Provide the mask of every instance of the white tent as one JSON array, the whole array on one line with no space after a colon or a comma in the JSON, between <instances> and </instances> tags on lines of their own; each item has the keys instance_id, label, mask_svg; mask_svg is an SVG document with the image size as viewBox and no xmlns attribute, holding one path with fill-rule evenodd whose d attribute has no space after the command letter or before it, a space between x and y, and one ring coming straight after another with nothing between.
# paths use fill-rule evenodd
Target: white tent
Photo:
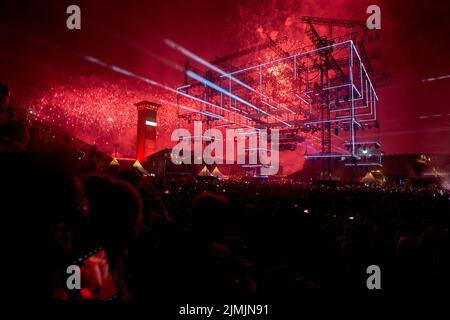
<instances>
[{"instance_id":1,"label":"white tent","mask_svg":"<svg viewBox=\"0 0 450 320\"><path fill-rule=\"evenodd\" d=\"M112 166L118 166L119 164L118 160L116 159L118 158L113 158L109 165Z\"/></svg>"},{"instance_id":2,"label":"white tent","mask_svg":"<svg viewBox=\"0 0 450 320\"><path fill-rule=\"evenodd\" d=\"M205 165L202 170L198 173L198 176L212 176L212 175L206 166L207 165Z\"/></svg>"},{"instance_id":3,"label":"white tent","mask_svg":"<svg viewBox=\"0 0 450 320\"><path fill-rule=\"evenodd\" d=\"M218 169L217 165L213 170L211 174L216 177L220 179L227 179L228 177L226 175L222 174L222 172Z\"/></svg>"},{"instance_id":4,"label":"white tent","mask_svg":"<svg viewBox=\"0 0 450 320\"><path fill-rule=\"evenodd\" d=\"M137 169L140 173L147 175L150 175L150 173L143 167L139 161L140 160L136 160L134 164L133 163L133 167Z\"/></svg>"},{"instance_id":5,"label":"white tent","mask_svg":"<svg viewBox=\"0 0 450 320\"><path fill-rule=\"evenodd\" d=\"M368 172L362 179L361 181L364 183L378 183L378 182L375 178L371 172Z\"/></svg>"}]
</instances>

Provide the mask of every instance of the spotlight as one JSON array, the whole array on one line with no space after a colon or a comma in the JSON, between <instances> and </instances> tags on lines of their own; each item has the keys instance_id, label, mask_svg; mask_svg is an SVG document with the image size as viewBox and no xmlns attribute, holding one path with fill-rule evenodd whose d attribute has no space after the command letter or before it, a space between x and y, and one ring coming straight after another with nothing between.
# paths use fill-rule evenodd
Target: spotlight
<instances>
[{"instance_id":1,"label":"spotlight","mask_svg":"<svg viewBox=\"0 0 450 320\"><path fill-rule=\"evenodd\" d=\"M362 152L362 154L367 155L369 152L370 151L366 148L368 147L363 147Z\"/></svg>"}]
</instances>

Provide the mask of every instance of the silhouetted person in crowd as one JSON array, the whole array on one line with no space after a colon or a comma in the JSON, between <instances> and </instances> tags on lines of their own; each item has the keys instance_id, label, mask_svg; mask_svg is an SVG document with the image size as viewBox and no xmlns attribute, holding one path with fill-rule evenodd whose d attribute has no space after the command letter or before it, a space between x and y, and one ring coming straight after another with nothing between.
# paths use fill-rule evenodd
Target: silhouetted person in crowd
<instances>
[{"instance_id":1,"label":"silhouetted person in crowd","mask_svg":"<svg viewBox=\"0 0 450 320\"><path fill-rule=\"evenodd\" d=\"M186 250L184 274L183 284L180 290L189 296L202 297L239 297L247 294L253 289L254 283L246 276L244 264L228 242L227 238L230 234L229 222L230 216L229 202L226 197L208 192L200 193L192 202L192 222L189 230L190 236L189 245Z\"/></svg>"},{"instance_id":2,"label":"silhouetted person in crowd","mask_svg":"<svg viewBox=\"0 0 450 320\"><path fill-rule=\"evenodd\" d=\"M139 190L142 179L141 174L136 171L137 170L130 169L126 168L128 169L123 169L117 173L117 179L127 182L136 188L136 190Z\"/></svg>"},{"instance_id":3,"label":"silhouetted person in crowd","mask_svg":"<svg viewBox=\"0 0 450 320\"><path fill-rule=\"evenodd\" d=\"M29 139L28 127L25 120L11 120L6 122L0 126L0 151L5 152L19 151L23 151L27 150L30 138Z\"/></svg>"},{"instance_id":4,"label":"silhouetted person in crowd","mask_svg":"<svg viewBox=\"0 0 450 320\"><path fill-rule=\"evenodd\" d=\"M79 293L67 290L66 282L67 276L66 270L77 254L78 235L84 234L81 229L83 217L79 214L75 186L72 179L63 164L59 163L47 155L24 153L0 153L0 167L1 222L2 282L2 294L10 298L33 299L71 299Z\"/></svg>"},{"instance_id":5,"label":"silhouetted person in crowd","mask_svg":"<svg viewBox=\"0 0 450 320\"><path fill-rule=\"evenodd\" d=\"M10 104L10 92L8 86L0 82L0 125L1 125L8 121L13 120L15 116L13 107Z\"/></svg>"},{"instance_id":6,"label":"silhouetted person in crowd","mask_svg":"<svg viewBox=\"0 0 450 320\"><path fill-rule=\"evenodd\" d=\"M227 198L221 195L206 192L199 195L194 199L192 204L193 210L191 231L194 238L200 243L208 245L214 242L223 242L227 232L227 225L229 217L229 204Z\"/></svg>"},{"instance_id":7,"label":"silhouetted person in crowd","mask_svg":"<svg viewBox=\"0 0 450 320\"><path fill-rule=\"evenodd\" d=\"M88 200L89 214L93 235L98 242L102 245L106 253L108 259L109 265L119 297L125 299L130 297L126 289L123 276L123 260L128 254L128 248L137 238L142 220L141 210L142 206L141 200L136 190L129 184L125 182L101 177L93 176L85 180L85 187L86 195Z\"/></svg>"}]
</instances>

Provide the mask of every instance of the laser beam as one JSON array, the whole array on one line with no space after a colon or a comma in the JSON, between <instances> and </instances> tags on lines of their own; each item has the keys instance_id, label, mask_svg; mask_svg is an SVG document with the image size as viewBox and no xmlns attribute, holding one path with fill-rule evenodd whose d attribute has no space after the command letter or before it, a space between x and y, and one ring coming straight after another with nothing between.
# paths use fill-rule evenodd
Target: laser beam
<instances>
[{"instance_id":1,"label":"laser beam","mask_svg":"<svg viewBox=\"0 0 450 320\"><path fill-rule=\"evenodd\" d=\"M212 70L229 79L235 82L249 90L268 100L276 104L280 104L269 97L260 92L259 92L250 86L222 70L194 53L169 39L164 39L165 44L169 46L169 47L178 51L184 55ZM291 109L284 107L280 103L281 107L290 112L295 113Z\"/></svg>"}]
</instances>

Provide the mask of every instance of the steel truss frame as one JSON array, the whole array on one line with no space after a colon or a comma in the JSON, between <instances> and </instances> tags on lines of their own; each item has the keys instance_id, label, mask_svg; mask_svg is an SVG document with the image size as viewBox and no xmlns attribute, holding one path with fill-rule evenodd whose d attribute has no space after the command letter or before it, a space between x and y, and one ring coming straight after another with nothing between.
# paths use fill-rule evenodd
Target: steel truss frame
<instances>
[{"instance_id":1,"label":"steel truss frame","mask_svg":"<svg viewBox=\"0 0 450 320\"><path fill-rule=\"evenodd\" d=\"M177 104L186 105L197 111L186 112L181 108L177 109L179 124L188 125L194 121L202 121L210 128L240 128L294 130L303 136L307 144L305 157L311 159L336 159L345 161L347 166L368 165L380 166L383 153L380 150L379 134L368 129L378 129L377 111L378 97L368 72L353 41L349 40L259 63L236 70L219 72L212 70L204 72L191 68L185 71L190 83L177 89ZM313 147L317 140L321 141L320 148Z\"/></svg>"}]
</instances>

